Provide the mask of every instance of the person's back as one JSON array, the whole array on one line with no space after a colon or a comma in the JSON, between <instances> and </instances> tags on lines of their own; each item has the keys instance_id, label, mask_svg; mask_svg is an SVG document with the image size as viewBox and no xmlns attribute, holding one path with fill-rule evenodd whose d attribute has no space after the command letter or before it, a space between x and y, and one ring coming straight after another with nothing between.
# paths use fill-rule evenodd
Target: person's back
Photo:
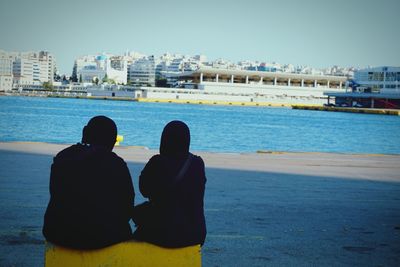
<instances>
[{"instance_id":1,"label":"person's back","mask_svg":"<svg viewBox=\"0 0 400 267\"><path fill-rule=\"evenodd\" d=\"M139 181L140 190L143 196L149 198L151 203L152 211L151 219L141 222L141 218L136 218L135 222L138 222L138 228L133 236L137 239L150 242L159 245L167 247L181 247L204 243L206 232L206 227L204 213L203 202L206 180L204 162L200 157L192 155L189 151L190 135L188 127L183 122L173 121L164 128L160 146L160 154L153 156L142 171ZM188 165L182 177L177 177L186 164Z\"/></svg>"},{"instance_id":2,"label":"person's back","mask_svg":"<svg viewBox=\"0 0 400 267\"><path fill-rule=\"evenodd\" d=\"M68 147L56 155L51 168L50 189L51 195L44 222L43 233L47 240L58 245L81 249L89 249L105 247L131 238L131 229L129 224L134 198L134 191L130 174L126 164L121 158L111 151L110 146L105 146L93 141L93 144L78 144Z\"/></svg>"}]
</instances>

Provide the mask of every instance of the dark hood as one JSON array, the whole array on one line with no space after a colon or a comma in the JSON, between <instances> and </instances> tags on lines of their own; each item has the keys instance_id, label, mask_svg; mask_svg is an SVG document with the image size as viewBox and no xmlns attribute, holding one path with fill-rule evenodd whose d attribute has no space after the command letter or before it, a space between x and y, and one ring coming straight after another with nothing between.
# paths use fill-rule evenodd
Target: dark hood
<instances>
[{"instance_id":1,"label":"dark hood","mask_svg":"<svg viewBox=\"0 0 400 267\"><path fill-rule=\"evenodd\" d=\"M82 143L99 146L104 146L107 150L111 151L113 148L116 141L117 133L117 126L113 120L105 116L97 116L92 118L84 128L83 130Z\"/></svg>"},{"instance_id":2,"label":"dark hood","mask_svg":"<svg viewBox=\"0 0 400 267\"><path fill-rule=\"evenodd\" d=\"M190 140L190 131L188 127L184 122L180 121L171 121L165 126L161 136L160 149L160 154L162 155L169 156L177 158L186 158L189 152Z\"/></svg>"}]
</instances>

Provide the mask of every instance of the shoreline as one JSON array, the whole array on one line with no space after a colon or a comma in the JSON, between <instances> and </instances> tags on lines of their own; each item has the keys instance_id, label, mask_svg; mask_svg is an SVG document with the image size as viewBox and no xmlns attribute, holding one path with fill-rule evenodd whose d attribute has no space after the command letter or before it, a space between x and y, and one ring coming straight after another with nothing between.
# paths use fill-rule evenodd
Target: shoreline
<instances>
[{"instance_id":1,"label":"shoreline","mask_svg":"<svg viewBox=\"0 0 400 267\"><path fill-rule=\"evenodd\" d=\"M400 167L397 162L400 162L400 155L394 154L349 154L318 152L277 152L259 153L255 152L249 153L233 153L198 151L192 151L193 153L202 157L205 162L207 168L254 171L293 174L315 176L335 177L339 176L354 179L361 179L385 181L396 181L400 182ZM60 144L36 142L0 142L0 151L9 151L19 153L23 153L55 156L60 151L71 144ZM113 151L127 162L134 163L145 163L154 155L158 153L158 150L152 150L145 147L137 146L115 146Z\"/></svg>"},{"instance_id":2,"label":"shoreline","mask_svg":"<svg viewBox=\"0 0 400 267\"><path fill-rule=\"evenodd\" d=\"M274 108L287 108L297 110L319 111L338 112L361 114L384 115L400 116L400 110L392 109L372 108L340 107L326 107L321 105L309 104L285 103L260 102L238 101L205 100L197 99L179 99L157 98L142 98L110 96L76 96L54 95L19 94L13 94L0 93L0 96L31 97L54 98L82 99L93 100L129 101L133 102L150 103L180 104L187 104L217 106L234 106L251 107Z\"/></svg>"},{"instance_id":3,"label":"shoreline","mask_svg":"<svg viewBox=\"0 0 400 267\"><path fill-rule=\"evenodd\" d=\"M249 151L218 151L196 150L190 151L194 153L207 154L226 154L235 155L258 154L272 154L276 155L289 154L313 154L342 155L365 156L400 156L400 154L392 153L370 153L354 152L316 151L289 151L271 150L259 149L261 150ZM0 141L0 149L3 144L16 144L17 146L22 145L40 145L38 144L59 146L63 147L70 146L77 143L55 143L39 141ZM115 145L113 150L128 150L133 149L150 151L156 153L157 153L158 149L152 149L146 146L138 145Z\"/></svg>"}]
</instances>

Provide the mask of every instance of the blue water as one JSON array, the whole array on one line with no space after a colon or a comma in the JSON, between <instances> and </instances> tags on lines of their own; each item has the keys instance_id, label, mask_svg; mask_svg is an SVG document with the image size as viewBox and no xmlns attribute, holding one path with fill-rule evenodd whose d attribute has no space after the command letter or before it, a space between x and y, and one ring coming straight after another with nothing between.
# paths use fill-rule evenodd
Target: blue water
<instances>
[{"instance_id":1,"label":"blue water","mask_svg":"<svg viewBox=\"0 0 400 267\"><path fill-rule=\"evenodd\" d=\"M122 145L135 145L158 149L160 136L165 123L176 119L185 121L190 126L192 138L191 149L195 151L234 152L254 152L258 150L335 152L346 153L371 153L400 154L400 116L395 116L343 113L314 111L294 110L282 108L240 107L127 102L123 101L20 97L0 97L0 141L37 141L55 143L75 143L80 141L82 128L93 115L107 115L116 121L120 135L125 136Z\"/></svg>"}]
</instances>

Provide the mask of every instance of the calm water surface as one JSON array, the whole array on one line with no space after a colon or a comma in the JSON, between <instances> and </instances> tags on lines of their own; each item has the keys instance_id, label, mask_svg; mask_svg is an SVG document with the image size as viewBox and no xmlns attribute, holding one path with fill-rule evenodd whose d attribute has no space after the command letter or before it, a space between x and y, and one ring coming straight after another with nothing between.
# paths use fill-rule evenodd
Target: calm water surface
<instances>
[{"instance_id":1,"label":"calm water surface","mask_svg":"<svg viewBox=\"0 0 400 267\"><path fill-rule=\"evenodd\" d=\"M148 103L120 101L23 97L0 97L0 141L36 141L56 143L75 143L80 141L82 128L90 118L96 115L107 115L116 121L120 135L125 136L122 145L137 145L157 149L159 145L160 135L165 124L172 120L183 120L190 126L192 137L191 149L195 151L236 152L254 152L258 150L332 152L351 153L373 153L400 154L400 116L394 116L343 113L294 110L284 108L241 107Z\"/></svg>"}]
</instances>

